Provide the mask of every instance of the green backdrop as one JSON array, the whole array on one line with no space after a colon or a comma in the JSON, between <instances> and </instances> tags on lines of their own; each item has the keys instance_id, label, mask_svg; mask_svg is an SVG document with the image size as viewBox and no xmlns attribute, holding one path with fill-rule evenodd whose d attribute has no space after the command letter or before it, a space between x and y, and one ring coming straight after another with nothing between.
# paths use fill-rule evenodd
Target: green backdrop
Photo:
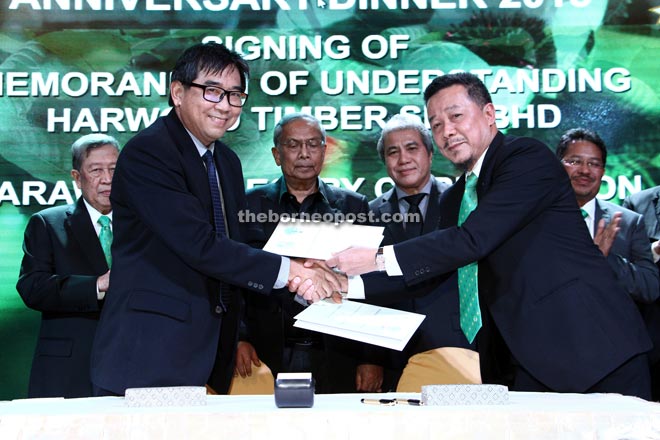
<instances>
[{"instance_id":1,"label":"green backdrop","mask_svg":"<svg viewBox=\"0 0 660 440\"><path fill-rule=\"evenodd\" d=\"M167 0L0 0L0 347L0 399L24 398L40 313L25 308L14 287L20 264L23 228L31 214L50 205L72 201L76 196L69 174L71 143L84 133L104 131L124 142L167 110L167 73L184 48L199 41L220 41L244 53L252 69L248 101L238 128L224 138L242 158L247 187L273 179L279 174L270 154L272 127L283 113L295 110L311 111L323 121L330 137L323 177L332 183L358 190L371 198L387 188L385 170L374 152L381 122L399 111L423 114L422 90L435 75L456 70L469 70L481 75L492 92L498 111L498 126L507 133L537 137L553 148L562 132L582 125L597 130L609 145L610 157L600 196L617 202L630 193L660 183L659 127L660 0L639 1L561 0L315 0L275 1ZM448 162L436 154L433 174L451 180L456 173Z\"/></svg>"}]
</instances>

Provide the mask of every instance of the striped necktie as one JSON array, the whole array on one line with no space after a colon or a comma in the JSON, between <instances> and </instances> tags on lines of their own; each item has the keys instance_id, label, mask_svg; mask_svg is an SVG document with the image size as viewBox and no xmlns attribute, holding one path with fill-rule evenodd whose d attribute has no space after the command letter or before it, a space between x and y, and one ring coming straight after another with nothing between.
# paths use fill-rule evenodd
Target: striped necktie
<instances>
[{"instance_id":1,"label":"striped necktie","mask_svg":"<svg viewBox=\"0 0 660 440\"><path fill-rule=\"evenodd\" d=\"M226 230L221 196L219 186L217 173L212 152L208 149L202 156L206 164L207 174L212 201L213 209L214 224L216 233L226 237ZM230 305L231 301L231 293L229 287L223 283L221 283L220 291L221 295L221 302L225 312L226 312Z\"/></svg>"}]
</instances>

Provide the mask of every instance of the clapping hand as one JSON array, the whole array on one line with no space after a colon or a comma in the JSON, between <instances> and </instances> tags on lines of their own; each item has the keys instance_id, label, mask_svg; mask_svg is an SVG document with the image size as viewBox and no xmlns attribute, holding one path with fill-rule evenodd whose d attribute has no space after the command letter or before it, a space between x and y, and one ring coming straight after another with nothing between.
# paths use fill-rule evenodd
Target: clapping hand
<instances>
[{"instance_id":1,"label":"clapping hand","mask_svg":"<svg viewBox=\"0 0 660 440\"><path fill-rule=\"evenodd\" d=\"M594 236L594 242L599 248L604 256L608 256L612 246L620 228L621 212L615 212L613 215L609 223L605 226L605 220L601 219L598 224L596 232Z\"/></svg>"}]
</instances>

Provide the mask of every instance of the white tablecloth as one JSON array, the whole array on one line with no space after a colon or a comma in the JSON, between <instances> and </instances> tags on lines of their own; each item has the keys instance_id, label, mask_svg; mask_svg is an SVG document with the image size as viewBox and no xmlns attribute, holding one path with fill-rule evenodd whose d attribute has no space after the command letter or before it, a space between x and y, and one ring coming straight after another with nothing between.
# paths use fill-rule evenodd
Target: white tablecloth
<instances>
[{"instance_id":1,"label":"white tablecloth","mask_svg":"<svg viewBox=\"0 0 660 440\"><path fill-rule=\"evenodd\" d=\"M129 408L121 397L108 397L77 399L34 399L0 402L0 439L137 439L262 439L313 440L336 439L377 440L442 439L522 439L526 440L559 439L660 439L660 404L614 394L595 394L591 395L511 392L508 405L432 406L376 406L359 403L362 397L381 398L407 397L419 399L419 394L364 394L316 395L313 408L277 409L273 396L207 396L207 406L188 407Z\"/></svg>"}]
</instances>

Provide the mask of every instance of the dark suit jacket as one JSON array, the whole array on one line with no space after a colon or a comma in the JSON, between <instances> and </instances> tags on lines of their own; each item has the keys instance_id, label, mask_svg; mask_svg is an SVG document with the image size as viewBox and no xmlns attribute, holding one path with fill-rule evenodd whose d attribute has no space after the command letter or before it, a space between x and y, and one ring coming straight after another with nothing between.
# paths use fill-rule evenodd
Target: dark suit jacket
<instances>
[{"instance_id":1,"label":"dark suit jacket","mask_svg":"<svg viewBox=\"0 0 660 440\"><path fill-rule=\"evenodd\" d=\"M285 343L285 330L293 325L293 316L304 309L294 301L292 294L285 289L281 289L277 294L266 297L248 292L245 296L246 304L246 331L243 337L253 344L260 358L270 367L275 375L282 370L281 361ZM319 191L324 197L324 202L315 205L319 210L318 214L368 214L368 203L365 196L352 191L329 185L319 179ZM247 193L248 208L251 213L266 213L291 214L280 204L280 194L287 188L284 178L280 177L277 181L250 189ZM259 235L250 237L249 242L258 247L263 247L277 226L277 222L266 222L255 225L254 231L259 231ZM353 345L346 339L332 338L334 345ZM354 375L351 375L350 381L354 382Z\"/></svg>"},{"instance_id":2,"label":"dark suit jacket","mask_svg":"<svg viewBox=\"0 0 660 440\"><path fill-rule=\"evenodd\" d=\"M649 238L651 243L660 239L660 224L658 220L660 219L660 186L656 186L639 192L630 196L624 200L623 206L643 215L646 230L646 234ZM660 363L660 299L657 300L651 304L640 306L645 321L654 346L649 356L652 363L656 364ZM660 269L660 261L655 265Z\"/></svg>"},{"instance_id":3,"label":"dark suit jacket","mask_svg":"<svg viewBox=\"0 0 660 440\"><path fill-rule=\"evenodd\" d=\"M401 354L399 363L405 363L409 357L417 353L440 347L451 347L474 348L468 342L460 326L459 306L456 275L453 275L445 282L438 285L431 294L391 304L390 307L427 315ZM386 222L382 221L400 212L396 190L393 188L370 202L370 208L379 224L385 227L383 245L395 244L406 240L405 231L401 222ZM439 203L442 194L449 186L432 177L432 185L424 221L423 234L429 233L438 229L441 216Z\"/></svg>"},{"instance_id":4,"label":"dark suit jacket","mask_svg":"<svg viewBox=\"0 0 660 440\"><path fill-rule=\"evenodd\" d=\"M81 196L76 204L45 209L31 217L26 228L23 246L24 255L21 266L17 289L26 305L42 313L40 330L31 371L28 397L87 397L92 395L90 375L90 354L101 305L97 298L96 281L108 268L95 230Z\"/></svg>"},{"instance_id":5,"label":"dark suit jacket","mask_svg":"<svg viewBox=\"0 0 660 440\"><path fill-rule=\"evenodd\" d=\"M616 276L590 236L581 216L566 172L547 146L533 139L508 137L498 133L490 145L484 160L477 187L479 204L460 228L456 226L465 180L461 179L445 192L441 206L449 227L393 246L407 284L416 285L452 271L473 261L479 261L479 290L481 307L490 317L512 355L524 369L552 390L563 392L583 392L632 357L649 350L651 344L639 312L629 295L617 286ZM484 369L482 364L482 377L485 382L497 382L502 379L489 376L490 368ZM486 356L481 356L481 363L493 362Z\"/></svg>"},{"instance_id":6,"label":"dark suit jacket","mask_svg":"<svg viewBox=\"0 0 660 440\"><path fill-rule=\"evenodd\" d=\"M658 273L658 269L654 263L648 239L646 234L643 216L613 203L596 199L595 228L601 219L605 219L606 224L610 223L611 216L618 211L622 214L618 232L607 259L614 271L621 287L639 304L646 304L654 302L660 295L660 283Z\"/></svg>"},{"instance_id":7,"label":"dark suit jacket","mask_svg":"<svg viewBox=\"0 0 660 440\"><path fill-rule=\"evenodd\" d=\"M643 215L646 227L646 232L648 237L653 239L653 241L660 240L660 186L656 186L631 195L625 199L622 206Z\"/></svg>"},{"instance_id":8,"label":"dark suit jacket","mask_svg":"<svg viewBox=\"0 0 660 440\"><path fill-rule=\"evenodd\" d=\"M215 234L212 224L212 203L205 167L192 140L175 113L171 111L131 139L121 151L115 170L111 197L114 224L113 263L111 278L92 353L92 381L100 388L121 394L129 387L174 386L180 385L203 386L209 379L217 356L216 372L210 384L220 392L226 391L231 379L239 316L239 289L233 288L234 297L227 312L223 313L219 299L220 283L269 294L277 277L282 258L238 242L246 235L245 225L238 222L238 211L245 208L243 175L239 158L219 140L215 144L214 155L223 192L224 206L230 239Z\"/></svg>"}]
</instances>

